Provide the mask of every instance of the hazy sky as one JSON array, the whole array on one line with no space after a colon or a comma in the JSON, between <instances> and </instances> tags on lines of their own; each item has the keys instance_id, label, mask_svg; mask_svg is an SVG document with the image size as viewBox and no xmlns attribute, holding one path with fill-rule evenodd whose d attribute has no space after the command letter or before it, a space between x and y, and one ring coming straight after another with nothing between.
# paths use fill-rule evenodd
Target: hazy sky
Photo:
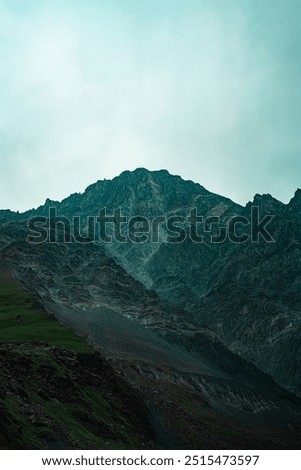
<instances>
[{"instance_id":1,"label":"hazy sky","mask_svg":"<svg viewBox=\"0 0 301 470\"><path fill-rule=\"evenodd\" d=\"M84 191L85 187L99 179L114 177L124 170L142 166L152 169L164 168L185 178L199 182L208 189L223 194L241 203L247 202L256 193L270 193L287 203L300 183L301 163L301 0L0 0L0 207L23 210L40 205L46 198L61 199L71 193Z\"/></svg>"}]
</instances>

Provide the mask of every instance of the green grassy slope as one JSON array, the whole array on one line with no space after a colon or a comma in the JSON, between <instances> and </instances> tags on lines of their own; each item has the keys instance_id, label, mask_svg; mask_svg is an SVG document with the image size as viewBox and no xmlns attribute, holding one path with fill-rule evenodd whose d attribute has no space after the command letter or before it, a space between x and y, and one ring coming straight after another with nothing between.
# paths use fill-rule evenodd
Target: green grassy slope
<instances>
[{"instance_id":1,"label":"green grassy slope","mask_svg":"<svg viewBox=\"0 0 301 470\"><path fill-rule=\"evenodd\" d=\"M46 313L40 310L29 293L8 273L1 272L0 277L0 379L1 383L0 396L0 449L47 449L56 448L84 449L145 448L149 447L151 433L147 425L146 414L142 403L128 388L121 378L116 375L108 364L78 336Z\"/></svg>"},{"instance_id":2,"label":"green grassy slope","mask_svg":"<svg viewBox=\"0 0 301 470\"><path fill-rule=\"evenodd\" d=\"M92 351L88 345L78 336L72 331L67 328L56 321L53 316L41 311L34 302L32 296L8 273L0 273L0 344L11 342L18 342L38 340L49 342L52 346L63 347L71 351L84 352Z\"/></svg>"}]
</instances>

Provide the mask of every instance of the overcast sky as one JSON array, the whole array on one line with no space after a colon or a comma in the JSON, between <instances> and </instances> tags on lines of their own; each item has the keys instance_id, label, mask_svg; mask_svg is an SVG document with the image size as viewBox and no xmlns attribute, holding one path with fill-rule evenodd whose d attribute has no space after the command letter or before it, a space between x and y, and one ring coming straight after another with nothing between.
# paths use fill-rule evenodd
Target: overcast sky
<instances>
[{"instance_id":1,"label":"overcast sky","mask_svg":"<svg viewBox=\"0 0 301 470\"><path fill-rule=\"evenodd\" d=\"M99 179L114 177L124 170L143 166L150 169L166 168L171 172L200 183L210 190L225 195L244 205L256 193L270 193L285 203L291 198L296 188L300 185L301 155L301 4L300 0L19 0L0 0L0 208L23 210L41 205L47 197L58 200L74 192L82 192L85 187Z\"/></svg>"}]
</instances>

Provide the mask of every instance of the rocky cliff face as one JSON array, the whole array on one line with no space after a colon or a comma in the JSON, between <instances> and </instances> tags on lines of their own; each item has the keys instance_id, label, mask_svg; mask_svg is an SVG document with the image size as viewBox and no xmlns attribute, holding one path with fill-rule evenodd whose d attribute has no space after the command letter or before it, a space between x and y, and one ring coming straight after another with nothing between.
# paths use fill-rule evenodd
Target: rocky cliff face
<instances>
[{"instance_id":1,"label":"rocky cliff face","mask_svg":"<svg viewBox=\"0 0 301 470\"><path fill-rule=\"evenodd\" d=\"M253 202L242 208L228 199L209 192L199 185L172 175L165 171L151 172L140 168L134 172L125 172L111 181L100 181L90 187L82 194L74 194L60 203L49 201L35 211L19 215L0 210L0 252L2 265L24 283L38 301L61 321L73 327L106 356L116 370L125 375L131 387L136 387L149 409L163 446L187 446L181 430L184 426L188 435L193 434L196 449L205 442L208 448L232 446L241 434L247 446L255 446L263 439L264 447L277 448L280 441L292 448L300 425L300 400L276 385L271 376L283 387L300 394L300 253L301 227L299 190L287 206L268 195L256 195ZM143 216L152 221L156 217L187 217L181 226L188 229L187 216L193 208L204 218L220 216L218 228L223 227L233 215L249 218L253 206L259 207L260 216L273 215L269 228L273 241L235 243L228 238L221 243L211 243L207 231L201 244L187 238L180 243L167 243L168 227L162 222L156 242L133 243L130 239L122 243L113 239L111 243L43 243L36 245L25 242L28 234L27 219L33 215L48 216L50 207L56 207L58 216L81 216L81 228L85 233L87 216L97 216L100 209L106 207L108 215L118 208L128 217ZM234 428L232 445L224 434L225 425ZM206 437L202 429L202 421L211 430ZM160 395L168 395L169 405L165 407ZM267 429L273 429L275 433L268 436Z\"/></svg>"}]
</instances>

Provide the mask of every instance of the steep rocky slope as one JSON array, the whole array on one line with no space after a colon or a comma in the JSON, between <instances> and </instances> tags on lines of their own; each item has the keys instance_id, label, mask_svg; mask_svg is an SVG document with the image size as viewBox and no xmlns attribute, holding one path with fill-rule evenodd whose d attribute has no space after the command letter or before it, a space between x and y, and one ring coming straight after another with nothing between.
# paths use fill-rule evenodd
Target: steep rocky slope
<instances>
[{"instance_id":1,"label":"steep rocky slope","mask_svg":"<svg viewBox=\"0 0 301 470\"><path fill-rule=\"evenodd\" d=\"M261 243L237 245L223 263L223 268L218 275L216 284L208 295L187 305L188 317L195 325L212 327L229 349L248 359L273 376L280 384L296 393L301 395L301 317L300 313L301 285L301 222L299 213L301 205L300 191L299 190L289 204L277 212L274 207L275 218L270 229L276 243ZM269 198L263 197L260 201L263 213L273 213Z\"/></svg>"},{"instance_id":2,"label":"steep rocky slope","mask_svg":"<svg viewBox=\"0 0 301 470\"><path fill-rule=\"evenodd\" d=\"M274 218L268 226L275 242L268 242L260 237L258 242L248 241L238 244L228 239L221 243L210 243L210 234L204 233L204 243L195 243L188 238L181 243L166 243L167 227L161 223L157 242L134 243L130 241L123 243L115 241L103 244L103 249L132 276L157 293L162 301L182 311L180 321L186 320L197 328L208 327L216 333L227 348L252 362L271 375L283 386L297 393L301 394L300 371L300 313L301 285L300 259L301 227L301 193L299 189L287 206L268 195L256 195L252 202L242 207L223 197L209 192L200 185L171 175L166 170L151 172L141 168L133 172L127 171L112 180L99 181L91 186L82 194L75 194L58 203L49 200L37 210L18 215L20 220L37 214L48 216L50 207L57 207L58 215L81 216L97 215L101 208L106 207L109 215L118 207L127 217L142 215L151 220L159 216L167 217L173 215L185 217L195 207L203 217L220 216L220 227L235 214L250 219L252 207L259 207L259 219L271 214ZM1 214L7 220L11 219L12 213L6 211ZM83 217L82 229L87 223Z\"/></svg>"},{"instance_id":3,"label":"steep rocky slope","mask_svg":"<svg viewBox=\"0 0 301 470\"><path fill-rule=\"evenodd\" d=\"M107 256L99 245L63 244L48 244L33 245L26 242L26 223L10 221L2 222L1 235L3 245L0 255L2 269L10 272L27 286L37 302L63 322L71 326L106 357L117 374L122 375L130 390L134 388L148 410L146 425L153 428L155 447L174 448L231 448L239 446L243 448L296 448L301 424L301 404L299 400L276 385L271 378L226 349L221 343L217 335L207 328L196 328L184 318L186 313L162 304L155 293L149 291ZM34 338L45 340L38 329L34 328L30 331ZM39 349L40 343L35 343L30 347ZM85 371L81 370L77 374L84 375ZM76 380L80 383L80 377L76 374Z\"/></svg>"}]
</instances>

